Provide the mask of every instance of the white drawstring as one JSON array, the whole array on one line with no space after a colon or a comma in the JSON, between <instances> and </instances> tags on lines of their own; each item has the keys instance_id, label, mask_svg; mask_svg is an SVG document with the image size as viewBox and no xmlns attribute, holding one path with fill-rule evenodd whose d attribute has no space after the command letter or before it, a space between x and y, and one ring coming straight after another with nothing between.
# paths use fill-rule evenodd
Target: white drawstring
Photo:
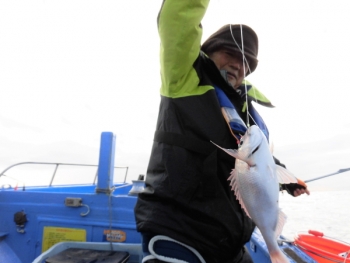
<instances>
[{"instance_id":1,"label":"white drawstring","mask_svg":"<svg viewBox=\"0 0 350 263\"><path fill-rule=\"evenodd\" d=\"M197 250L185 244L166 236L160 235L156 235L158 236L155 236L149 241L148 248L151 255L149 255L143 258L142 263L146 262L147 260L154 259L158 259L166 262L175 263L189 263L191 262L184 261L179 259L167 257L166 256L158 255L153 249L155 242L160 241L166 241L173 242L182 246L186 248L192 252L200 261L202 263L206 263L202 256L201 256Z\"/></svg>"}]
</instances>

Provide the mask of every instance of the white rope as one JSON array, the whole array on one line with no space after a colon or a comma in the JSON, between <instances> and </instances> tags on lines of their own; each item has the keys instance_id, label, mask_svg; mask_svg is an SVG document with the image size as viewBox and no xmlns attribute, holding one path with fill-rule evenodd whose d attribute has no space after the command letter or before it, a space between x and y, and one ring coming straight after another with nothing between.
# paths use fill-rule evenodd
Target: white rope
<instances>
[{"instance_id":1,"label":"white rope","mask_svg":"<svg viewBox=\"0 0 350 263\"><path fill-rule=\"evenodd\" d=\"M156 257L152 255L149 255L147 256L142 259L142 263L148 262L147 261L152 259L156 259Z\"/></svg>"},{"instance_id":2,"label":"white rope","mask_svg":"<svg viewBox=\"0 0 350 263\"><path fill-rule=\"evenodd\" d=\"M345 256L344 257L344 262L342 263L346 263L349 257L347 256L350 254L350 250L347 250L349 251L340 254L341 257Z\"/></svg>"},{"instance_id":3,"label":"white rope","mask_svg":"<svg viewBox=\"0 0 350 263\"><path fill-rule=\"evenodd\" d=\"M185 244L166 236L160 235L156 235L158 236L155 236L149 241L148 248L151 255L148 256L144 258L142 262L146 262L145 259L153 259L155 258L166 262L177 263L191 263L186 261L185 261L160 255L159 255L154 251L153 247L155 242L160 241L167 241L176 243L186 248L192 252L200 261L201 263L205 263L205 261L198 251L191 247Z\"/></svg>"}]
</instances>

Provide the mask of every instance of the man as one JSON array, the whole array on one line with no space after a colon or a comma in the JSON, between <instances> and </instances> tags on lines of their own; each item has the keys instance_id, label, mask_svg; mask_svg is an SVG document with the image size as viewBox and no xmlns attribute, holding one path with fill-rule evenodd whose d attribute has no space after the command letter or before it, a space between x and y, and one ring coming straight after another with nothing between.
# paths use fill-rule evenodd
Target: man
<instances>
[{"instance_id":1,"label":"man","mask_svg":"<svg viewBox=\"0 0 350 263\"><path fill-rule=\"evenodd\" d=\"M179 262L179 260L192 263L202 262L213 263L218 262L222 263L251 262L249 255L244 249L244 244L249 240L255 225L241 208L229 186L227 179L234 166L234 160L211 144L210 140L225 148L237 149L239 136L244 132L248 124L257 124L268 138L268 131L262 119L252 105L251 99L268 106L272 104L254 87L243 80L245 76L253 72L257 67L258 39L254 31L247 26L227 25L214 34L201 46L202 27L200 23L208 5L209 0L195 0L189 1L165 0L158 16L158 28L161 42L160 55L162 85L161 90L161 100L154 142L148 167L144 192L140 193L135 209L137 228L142 234L145 256L143 262ZM302 189L300 193L307 192L306 185L296 185L296 189ZM245 85L250 91L245 94ZM248 95L248 106L245 99Z\"/></svg>"}]
</instances>

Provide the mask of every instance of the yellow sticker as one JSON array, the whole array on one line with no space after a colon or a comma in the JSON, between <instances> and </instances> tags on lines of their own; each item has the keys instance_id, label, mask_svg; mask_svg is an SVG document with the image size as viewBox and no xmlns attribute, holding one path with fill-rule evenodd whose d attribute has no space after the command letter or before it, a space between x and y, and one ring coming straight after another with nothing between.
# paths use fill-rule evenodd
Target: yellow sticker
<instances>
[{"instance_id":1,"label":"yellow sticker","mask_svg":"<svg viewBox=\"0 0 350 263\"><path fill-rule=\"evenodd\" d=\"M44 227L42 245L42 252L44 252L57 243L67 241L86 242L86 230L84 229L70 228L48 227Z\"/></svg>"},{"instance_id":2,"label":"yellow sticker","mask_svg":"<svg viewBox=\"0 0 350 263\"><path fill-rule=\"evenodd\" d=\"M103 235L104 233L104 241L115 242L124 242L126 239L126 233L124 231L118 230L104 230Z\"/></svg>"}]
</instances>

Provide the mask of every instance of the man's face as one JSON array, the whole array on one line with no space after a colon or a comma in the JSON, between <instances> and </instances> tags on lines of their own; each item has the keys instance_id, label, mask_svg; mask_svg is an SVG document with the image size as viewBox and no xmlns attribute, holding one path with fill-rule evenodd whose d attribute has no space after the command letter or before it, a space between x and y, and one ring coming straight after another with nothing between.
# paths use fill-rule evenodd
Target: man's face
<instances>
[{"instance_id":1,"label":"man's face","mask_svg":"<svg viewBox=\"0 0 350 263\"><path fill-rule=\"evenodd\" d=\"M244 79L244 70L247 74L248 69L247 65L243 65L242 55L239 53L234 53L224 50L220 50L214 52L210 55L209 56L213 61L219 70L223 70L227 71L227 79L234 89L238 88L242 83Z\"/></svg>"}]
</instances>

